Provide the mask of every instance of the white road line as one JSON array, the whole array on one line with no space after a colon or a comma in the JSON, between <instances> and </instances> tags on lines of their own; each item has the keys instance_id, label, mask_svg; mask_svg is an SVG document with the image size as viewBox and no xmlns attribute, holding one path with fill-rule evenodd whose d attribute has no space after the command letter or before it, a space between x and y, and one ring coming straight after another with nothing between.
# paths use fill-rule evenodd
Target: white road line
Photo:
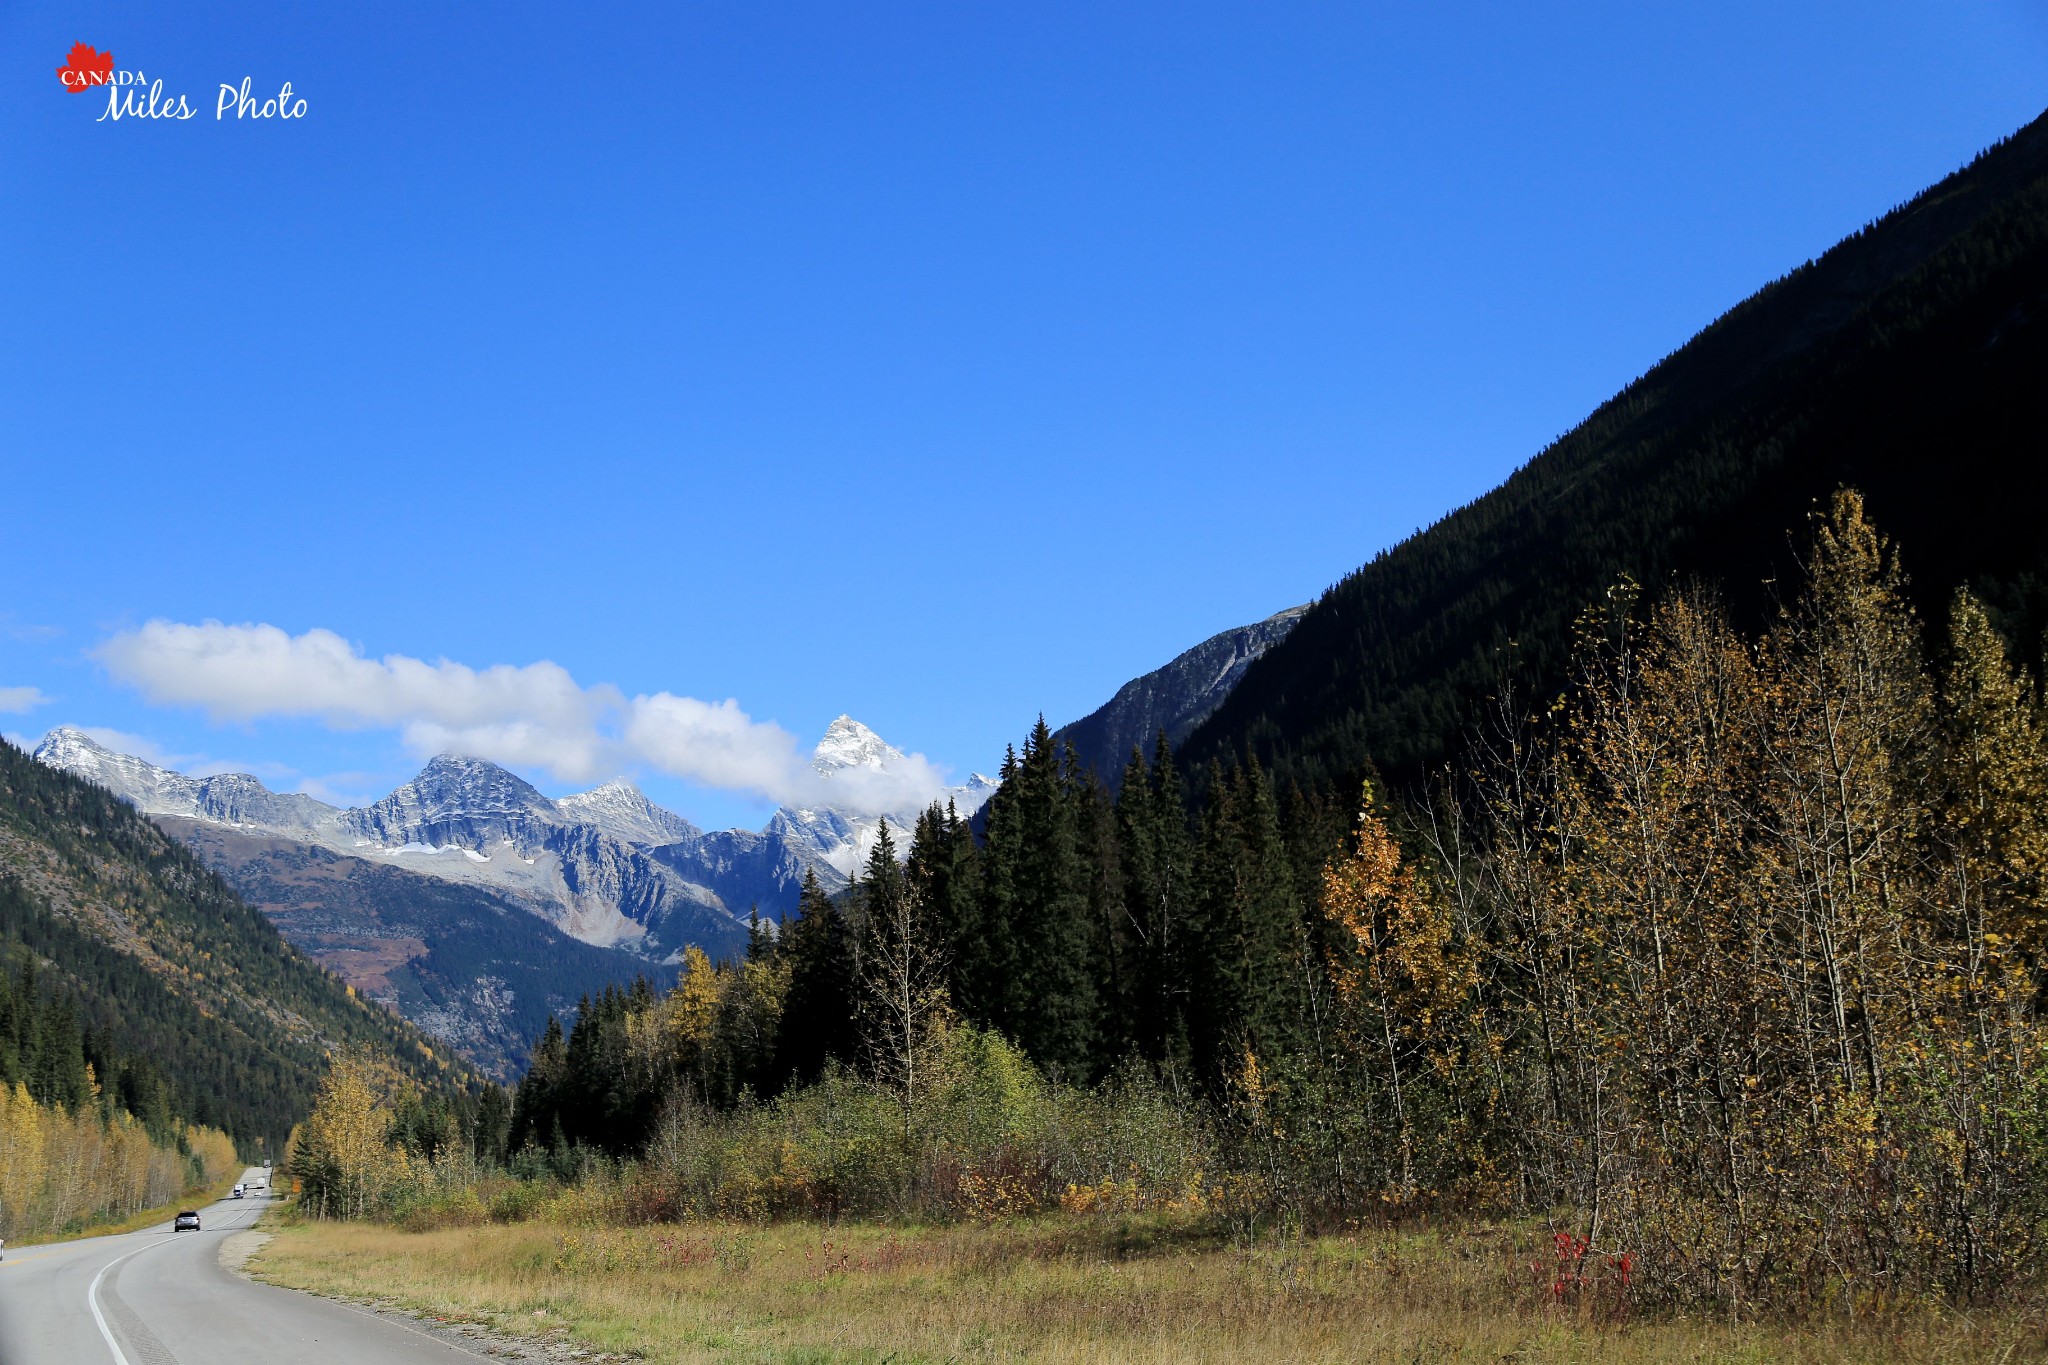
<instances>
[{"instance_id":1,"label":"white road line","mask_svg":"<svg viewBox=\"0 0 2048 1365\"><path fill-rule=\"evenodd\" d=\"M99 1306L98 1293L101 1283L108 1271L124 1260L149 1248L145 1246L136 1248L109 1262L100 1269L89 1286L87 1298L91 1314L113 1357L115 1365L131 1365L117 1342Z\"/></svg>"}]
</instances>

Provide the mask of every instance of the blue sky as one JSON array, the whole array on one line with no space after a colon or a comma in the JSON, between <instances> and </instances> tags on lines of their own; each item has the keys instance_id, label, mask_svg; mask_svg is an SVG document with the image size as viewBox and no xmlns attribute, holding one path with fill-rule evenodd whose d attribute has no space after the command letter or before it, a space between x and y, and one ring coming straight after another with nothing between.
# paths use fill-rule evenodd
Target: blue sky
<instances>
[{"instance_id":1,"label":"blue sky","mask_svg":"<svg viewBox=\"0 0 2048 1365\"><path fill-rule=\"evenodd\" d=\"M2048 106L2048 19L2030 3L1657 6L770 5L10 5L0 17L0 586L0 729L24 737L63 721L124 731L191 766L234 766L340 798L381 794L442 739L490 748L557 793L613 763L695 819L754 824L786 789L760 777L844 710L955 775L990 766L1041 710L1057 725L1206 635L1308 599L1378 550L1489 487L1723 309L1945 173ZM53 69L83 40L190 101L190 121L97 120L104 98L64 92ZM239 655L150 655L148 623L204 627L273 626L269 692L221 674ZM597 713L604 745L569 756L519 714L525 687ZM214 118L218 86L248 78L259 97L290 80L307 113L292 122ZM644 713L669 726L646 744L622 739ZM307 683L308 650L341 671Z\"/></svg>"}]
</instances>

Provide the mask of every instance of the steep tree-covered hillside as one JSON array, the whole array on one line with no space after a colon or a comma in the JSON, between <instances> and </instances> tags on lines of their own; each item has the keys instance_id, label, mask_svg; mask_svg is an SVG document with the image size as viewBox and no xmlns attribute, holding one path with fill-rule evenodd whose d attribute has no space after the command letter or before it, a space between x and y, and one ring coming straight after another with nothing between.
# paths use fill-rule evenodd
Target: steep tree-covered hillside
<instances>
[{"instance_id":1,"label":"steep tree-covered hillside","mask_svg":"<svg viewBox=\"0 0 2048 1365\"><path fill-rule=\"evenodd\" d=\"M424 1036L384 1009L366 1002L282 940L264 917L247 906L179 844L109 792L34 762L20 750L0 741L0 961L32 960L41 985L75 1004L74 1025L109 1057L149 1058L151 1086L162 1086L160 1105L180 1119L224 1130L240 1141L277 1143L310 1108L331 1048L362 1047L420 1080L440 1085L465 1074L437 1055Z\"/></svg>"},{"instance_id":2,"label":"steep tree-covered hillside","mask_svg":"<svg viewBox=\"0 0 2048 1365\"><path fill-rule=\"evenodd\" d=\"M1727 585L1738 621L1755 625L1794 566L1790 528L1839 485L1860 488L1875 519L1913 549L1915 599L1935 616L1956 584L1970 584L2026 659L2039 661L2048 610L2048 546L2040 511L2048 502L2048 115L1934 187L1730 311L1489 494L1379 556L1329 591L1286 639L1263 656L1184 748L1185 771L1197 779L1215 757L1250 751L1284 783L1347 782L1369 763L1404 779L1449 756L1510 663L1537 694L1553 691L1562 678L1573 617L1624 573L1652 588L1694 576Z\"/></svg>"}]
</instances>

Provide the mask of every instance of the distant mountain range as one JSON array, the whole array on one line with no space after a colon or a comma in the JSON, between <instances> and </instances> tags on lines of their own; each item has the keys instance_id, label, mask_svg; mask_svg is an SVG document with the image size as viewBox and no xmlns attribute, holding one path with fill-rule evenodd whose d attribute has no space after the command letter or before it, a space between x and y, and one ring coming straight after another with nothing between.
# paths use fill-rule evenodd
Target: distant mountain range
<instances>
[{"instance_id":1,"label":"distant mountain range","mask_svg":"<svg viewBox=\"0 0 2048 1365\"><path fill-rule=\"evenodd\" d=\"M916 810L880 816L829 807L779 809L763 830L704 831L621 780L554 800L495 763L456 755L436 756L416 777L367 807L343 809L300 794L276 793L247 773L195 778L107 748L80 729L60 726L44 737L33 756L43 764L106 788L182 841L304 949L358 988L496 1072L515 1073L547 1014L570 1010L584 992L643 973L663 982L687 945L721 956L744 948L751 914L773 921L793 911L804 872L813 871L828 891L842 890L867 855L883 819L908 829ZM841 716L816 747L812 765L825 777L857 767L887 768L905 757L866 727ZM945 794L965 813L977 809L995 786L979 774Z\"/></svg>"},{"instance_id":2,"label":"distant mountain range","mask_svg":"<svg viewBox=\"0 0 2048 1365\"><path fill-rule=\"evenodd\" d=\"M40 762L98 783L149 815L224 827L240 835L282 839L488 891L535 912L574 939L660 960L693 943L717 953L743 943L750 913L774 920L793 910L803 873L812 870L829 891L843 888L866 855L882 819L906 828L919 812L910 810L879 816L829 807L779 809L763 831L703 831L622 780L553 800L510 771L484 760L451 754L435 757L411 780L369 806L342 809L303 795L275 793L247 773L194 778L107 748L77 728L59 727L33 751ZM905 757L866 727L842 715L814 750L813 766L824 777L855 767L888 768ZM978 774L945 794L965 813L978 808L994 785Z\"/></svg>"}]
</instances>

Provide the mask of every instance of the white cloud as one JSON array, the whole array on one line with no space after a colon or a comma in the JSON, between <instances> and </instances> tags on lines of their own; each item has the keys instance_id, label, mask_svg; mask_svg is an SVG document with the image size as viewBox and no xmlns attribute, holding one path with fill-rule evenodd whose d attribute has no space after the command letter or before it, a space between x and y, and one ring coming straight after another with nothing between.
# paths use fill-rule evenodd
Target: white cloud
<instances>
[{"instance_id":1,"label":"white cloud","mask_svg":"<svg viewBox=\"0 0 2048 1365\"><path fill-rule=\"evenodd\" d=\"M916 809L945 790L943 774L919 754L880 769L844 769L827 779L813 769L795 736L777 724L755 721L733 700L707 702L666 692L629 697L609 683L584 687L554 662L474 668L446 660L431 663L399 654L370 659L333 632L315 628L295 637L273 625L155 622L111 638L95 652L113 675L156 703L198 706L218 721L282 716L313 718L337 729L394 729L417 754L458 752L584 784L639 766L716 788L752 793L786 805L831 805L872 814Z\"/></svg>"},{"instance_id":2,"label":"white cloud","mask_svg":"<svg viewBox=\"0 0 2048 1365\"><path fill-rule=\"evenodd\" d=\"M0 714L24 714L39 706L46 704L50 699L37 688L32 686L0 687Z\"/></svg>"},{"instance_id":3,"label":"white cloud","mask_svg":"<svg viewBox=\"0 0 2048 1365\"><path fill-rule=\"evenodd\" d=\"M714 787L757 791L779 801L787 800L806 770L795 737L778 725L753 721L732 699L713 704L664 692L634 698L627 709L621 738L628 751L658 770Z\"/></svg>"}]
</instances>

